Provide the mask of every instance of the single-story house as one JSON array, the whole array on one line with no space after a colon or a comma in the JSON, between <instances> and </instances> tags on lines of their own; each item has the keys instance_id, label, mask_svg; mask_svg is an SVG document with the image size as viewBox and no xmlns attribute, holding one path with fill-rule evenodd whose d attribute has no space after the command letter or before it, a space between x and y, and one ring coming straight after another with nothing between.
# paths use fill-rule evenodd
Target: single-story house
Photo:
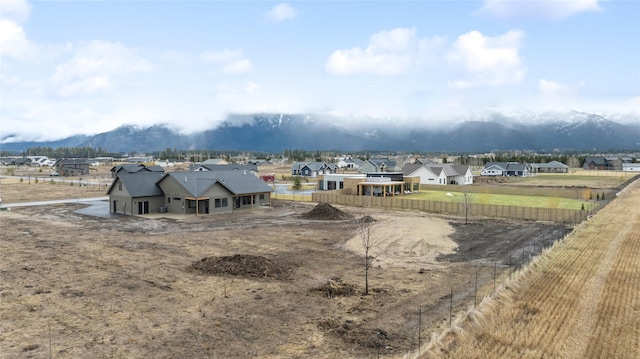
<instances>
[{"instance_id":1,"label":"single-story house","mask_svg":"<svg viewBox=\"0 0 640 359\"><path fill-rule=\"evenodd\" d=\"M57 173L63 176L79 176L88 175L90 170L90 164L87 160L81 159L61 159L56 162L54 166Z\"/></svg>"},{"instance_id":2,"label":"single-story house","mask_svg":"<svg viewBox=\"0 0 640 359\"><path fill-rule=\"evenodd\" d=\"M586 157L583 163L583 170L622 170L622 163L624 162L617 157Z\"/></svg>"},{"instance_id":3,"label":"single-story house","mask_svg":"<svg viewBox=\"0 0 640 359\"><path fill-rule=\"evenodd\" d=\"M473 175L468 165L436 164L428 164L415 163L411 164L406 164L403 168L403 173L407 176L412 177L416 176L420 178L420 183L424 184L445 185L450 184L467 185L473 183Z\"/></svg>"},{"instance_id":4,"label":"single-story house","mask_svg":"<svg viewBox=\"0 0 640 359\"><path fill-rule=\"evenodd\" d=\"M481 173L484 176L518 176L525 177L530 175L531 171L531 165L527 163L509 162L488 162L485 166Z\"/></svg>"},{"instance_id":5,"label":"single-story house","mask_svg":"<svg viewBox=\"0 0 640 359\"><path fill-rule=\"evenodd\" d=\"M245 208L253 208L257 206L270 205L272 188L254 175L238 171L209 171L195 172L186 172L156 173L151 172L119 173L107 192L110 199L110 212L130 215L166 212L180 214L211 214L228 213Z\"/></svg>"},{"instance_id":6,"label":"single-story house","mask_svg":"<svg viewBox=\"0 0 640 359\"><path fill-rule=\"evenodd\" d=\"M16 158L9 157L5 158L1 158L3 159L1 161L3 165L7 165L16 166L26 165L28 166L32 164L32 163L31 159L27 158Z\"/></svg>"},{"instance_id":7,"label":"single-story house","mask_svg":"<svg viewBox=\"0 0 640 359\"><path fill-rule=\"evenodd\" d=\"M569 166L562 163L554 160L546 163L532 163L531 166L532 173L569 173Z\"/></svg>"}]
</instances>

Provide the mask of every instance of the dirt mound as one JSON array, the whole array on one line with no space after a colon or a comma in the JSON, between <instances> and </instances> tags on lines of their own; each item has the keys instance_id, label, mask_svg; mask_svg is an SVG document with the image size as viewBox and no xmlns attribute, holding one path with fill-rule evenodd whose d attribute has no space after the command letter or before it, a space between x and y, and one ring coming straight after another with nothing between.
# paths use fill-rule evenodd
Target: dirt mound
<instances>
[{"instance_id":1,"label":"dirt mound","mask_svg":"<svg viewBox=\"0 0 640 359\"><path fill-rule=\"evenodd\" d=\"M245 255L241 255L237 254L232 256L212 257L206 257L191 265L191 269L199 272L203 274L225 274L237 276L250 277L270 278L282 280L291 278L291 268L275 263L268 259L261 256Z\"/></svg>"},{"instance_id":2,"label":"dirt mound","mask_svg":"<svg viewBox=\"0 0 640 359\"><path fill-rule=\"evenodd\" d=\"M340 296L351 296L359 294L355 285L350 284L342 282L342 280L338 278L332 278L327 281L323 283L319 286L313 289L313 291L317 291L322 293L328 297L328 298L332 298Z\"/></svg>"},{"instance_id":3,"label":"dirt mound","mask_svg":"<svg viewBox=\"0 0 640 359\"><path fill-rule=\"evenodd\" d=\"M363 216L355 220L358 223L372 223L376 221L375 219L368 215Z\"/></svg>"},{"instance_id":4,"label":"dirt mound","mask_svg":"<svg viewBox=\"0 0 640 359\"><path fill-rule=\"evenodd\" d=\"M353 216L327 203L319 203L310 211L300 216L305 219L324 220L348 220L353 219Z\"/></svg>"}]
</instances>

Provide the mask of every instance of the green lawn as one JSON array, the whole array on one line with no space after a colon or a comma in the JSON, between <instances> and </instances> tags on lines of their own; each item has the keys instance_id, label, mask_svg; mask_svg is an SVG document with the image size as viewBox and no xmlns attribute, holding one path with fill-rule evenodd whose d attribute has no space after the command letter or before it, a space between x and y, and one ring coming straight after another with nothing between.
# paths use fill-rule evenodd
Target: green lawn
<instances>
[{"instance_id":1,"label":"green lawn","mask_svg":"<svg viewBox=\"0 0 640 359\"><path fill-rule=\"evenodd\" d=\"M510 185L545 186L558 187L558 186L579 187L602 188L615 188L631 178L633 174L618 172L616 173L620 175L611 175L613 174L599 176L595 175L573 174L537 174L536 176L511 178Z\"/></svg>"},{"instance_id":2,"label":"green lawn","mask_svg":"<svg viewBox=\"0 0 640 359\"><path fill-rule=\"evenodd\" d=\"M496 194L474 193L468 193L471 203L527 207L554 208L580 210L583 204L586 210L591 209L594 203L587 201L579 200L555 197L527 196ZM433 201L456 202L463 202L463 192L453 192L425 190L410 195L406 198Z\"/></svg>"}]
</instances>

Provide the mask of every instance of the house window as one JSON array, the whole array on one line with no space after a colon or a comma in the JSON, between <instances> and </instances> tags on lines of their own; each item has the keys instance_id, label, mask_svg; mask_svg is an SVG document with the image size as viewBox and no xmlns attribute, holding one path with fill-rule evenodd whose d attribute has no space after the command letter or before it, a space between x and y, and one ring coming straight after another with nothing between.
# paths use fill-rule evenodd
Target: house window
<instances>
[{"instance_id":1,"label":"house window","mask_svg":"<svg viewBox=\"0 0 640 359\"><path fill-rule=\"evenodd\" d=\"M264 200L265 199L265 195L264 194L260 194L259 197L260 200Z\"/></svg>"},{"instance_id":2,"label":"house window","mask_svg":"<svg viewBox=\"0 0 640 359\"><path fill-rule=\"evenodd\" d=\"M187 200L188 209L189 208L195 208L196 206L196 201L194 200Z\"/></svg>"},{"instance_id":3,"label":"house window","mask_svg":"<svg viewBox=\"0 0 640 359\"><path fill-rule=\"evenodd\" d=\"M180 201L180 199L181 198L177 197L172 198L177 201Z\"/></svg>"},{"instance_id":4,"label":"house window","mask_svg":"<svg viewBox=\"0 0 640 359\"><path fill-rule=\"evenodd\" d=\"M228 207L228 199L226 198L216 198L214 202L214 204L215 208L219 208Z\"/></svg>"},{"instance_id":5,"label":"house window","mask_svg":"<svg viewBox=\"0 0 640 359\"><path fill-rule=\"evenodd\" d=\"M168 203L171 203L171 197L168 197L167 199Z\"/></svg>"},{"instance_id":6,"label":"house window","mask_svg":"<svg viewBox=\"0 0 640 359\"><path fill-rule=\"evenodd\" d=\"M119 182L118 185L118 190L121 191L122 191L122 182Z\"/></svg>"}]
</instances>

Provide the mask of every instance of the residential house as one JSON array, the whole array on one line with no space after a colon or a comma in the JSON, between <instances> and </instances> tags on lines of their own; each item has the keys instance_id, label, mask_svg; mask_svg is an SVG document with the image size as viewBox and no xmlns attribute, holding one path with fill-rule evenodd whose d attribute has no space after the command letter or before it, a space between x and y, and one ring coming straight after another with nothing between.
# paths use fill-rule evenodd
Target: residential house
<instances>
[{"instance_id":1,"label":"residential house","mask_svg":"<svg viewBox=\"0 0 640 359\"><path fill-rule=\"evenodd\" d=\"M465 165L439 164L426 164L414 163L412 164L408 164L403 167L403 172L405 176L412 177L416 176L420 178L420 183L424 184L445 185L450 184L467 185L473 183L473 175L469 166Z\"/></svg>"},{"instance_id":2,"label":"residential house","mask_svg":"<svg viewBox=\"0 0 640 359\"><path fill-rule=\"evenodd\" d=\"M622 171L627 172L640 172L640 163L623 163L622 166Z\"/></svg>"},{"instance_id":3,"label":"residential house","mask_svg":"<svg viewBox=\"0 0 640 359\"><path fill-rule=\"evenodd\" d=\"M586 157L583 163L583 169L586 170L617 170L615 169L622 170L622 162L619 158L615 157Z\"/></svg>"},{"instance_id":4,"label":"residential house","mask_svg":"<svg viewBox=\"0 0 640 359\"><path fill-rule=\"evenodd\" d=\"M239 171L192 171L187 172L155 173L151 172L119 173L107 192L110 199L110 211L114 213L135 214L160 213L164 212L180 214L211 214L230 213L237 210L270 204L272 188L255 176Z\"/></svg>"},{"instance_id":5,"label":"residential house","mask_svg":"<svg viewBox=\"0 0 640 359\"><path fill-rule=\"evenodd\" d=\"M6 157L1 159L2 165L6 165L17 166L25 165L30 166L32 163L31 159L27 158L22 158Z\"/></svg>"},{"instance_id":6,"label":"residential house","mask_svg":"<svg viewBox=\"0 0 640 359\"><path fill-rule=\"evenodd\" d=\"M358 170L360 166L364 161L358 158L346 158L339 160L337 163L337 167L343 169L354 169Z\"/></svg>"},{"instance_id":7,"label":"residential house","mask_svg":"<svg viewBox=\"0 0 640 359\"><path fill-rule=\"evenodd\" d=\"M248 165L240 164L192 164L189 169L191 171L245 171L252 174L257 175L258 171L257 165L253 164L246 164Z\"/></svg>"},{"instance_id":8,"label":"residential house","mask_svg":"<svg viewBox=\"0 0 640 359\"><path fill-rule=\"evenodd\" d=\"M525 177L531 175L531 165L527 163L509 162L488 162L485 166L481 173L484 176L516 176Z\"/></svg>"},{"instance_id":9,"label":"residential house","mask_svg":"<svg viewBox=\"0 0 640 359\"><path fill-rule=\"evenodd\" d=\"M55 168L56 172L62 176L79 176L88 175L90 170L90 164L87 160L81 159L60 159L55 164Z\"/></svg>"},{"instance_id":10,"label":"residential house","mask_svg":"<svg viewBox=\"0 0 640 359\"><path fill-rule=\"evenodd\" d=\"M163 177L165 173L155 172L134 172L120 171L107 191L109 198L110 208L110 212L128 215L136 215L161 212L165 204L164 194L156 182Z\"/></svg>"},{"instance_id":11,"label":"residential house","mask_svg":"<svg viewBox=\"0 0 640 359\"><path fill-rule=\"evenodd\" d=\"M385 172L397 172L402 170L396 161L386 158L371 158L368 160L363 162L359 167L358 172L362 173Z\"/></svg>"},{"instance_id":12,"label":"residential house","mask_svg":"<svg viewBox=\"0 0 640 359\"><path fill-rule=\"evenodd\" d=\"M531 164L532 173L569 173L569 166L562 163L554 160L546 163L535 163Z\"/></svg>"},{"instance_id":13,"label":"residential house","mask_svg":"<svg viewBox=\"0 0 640 359\"><path fill-rule=\"evenodd\" d=\"M316 178L318 175L323 174L335 173L337 170L337 166L334 164L329 164L325 162L296 162L291 166L292 175L296 176L300 176Z\"/></svg>"},{"instance_id":14,"label":"residential house","mask_svg":"<svg viewBox=\"0 0 640 359\"><path fill-rule=\"evenodd\" d=\"M116 178L119 173L130 173L147 172L164 173L164 167L157 165L147 166L141 163L137 164L131 164L123 164L115 166L110 169L112 178Z\"/></svg>"}]
</instances>

